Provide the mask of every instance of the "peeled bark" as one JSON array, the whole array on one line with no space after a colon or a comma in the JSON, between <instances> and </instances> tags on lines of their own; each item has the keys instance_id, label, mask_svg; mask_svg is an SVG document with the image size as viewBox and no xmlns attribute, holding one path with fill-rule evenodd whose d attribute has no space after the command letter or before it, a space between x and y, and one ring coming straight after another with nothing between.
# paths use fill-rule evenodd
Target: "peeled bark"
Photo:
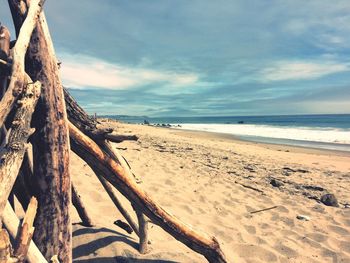
<instances>
[{"instance_id":1,"label":"peeled bark","mask_svg":"<svg viewBox=\"0 0 350 263\"><path fill-rule=\"evenodd\" d=\"M167 212L152 200L135 182L116 161L112 159L105 153L101 149L95 142L81 132L71 122L69 125L72 149L92 167L95 172L98 172L115 187L135 205L137 209L151 219L153 223L157 224L167 232L190 248L206 257L209 262L227 262L223 253L220 248L219 244L215 238L210 238L203 234L197 232L174 217Z\"/></svg>"},{"instance_id":2,"label":"peeled bark","mask_svg":"<svg viewBox=\"0 0 350 263\"><path fill-rule=\"evenodd\" d=\"M33 112L40 94L40 90L41 86L39 82L32 84L28 84L26 92L23 97L18 103L19 107L16 112L9 136L8 142L1 156L0 167L0 215L1 215L18 174L27 146L28 137L32 134L33 130L30 126Z\"/></svg>"}]
</instances>

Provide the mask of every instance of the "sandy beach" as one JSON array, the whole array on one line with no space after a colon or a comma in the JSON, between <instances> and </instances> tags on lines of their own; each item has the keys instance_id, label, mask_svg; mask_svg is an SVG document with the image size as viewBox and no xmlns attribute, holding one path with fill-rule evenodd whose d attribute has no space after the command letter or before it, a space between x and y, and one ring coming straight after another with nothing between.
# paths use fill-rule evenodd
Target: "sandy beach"
<instances>
[{"instance_id":1,"label":"sandy beach","mask_svg":"<svg viewBox=\"0 0 350 263\"><path fill-rule=\"evenodd\" d=\"M119 134L136 134L139 138L138 142L128 141L114 145L128 161L134 173L141 181L139 185L153 198L169 212L194 228L217 238L229 262L350 262L350 153L325 151L287 146L273 145L240 141L229 136L200 132L193 132L164 128L111 122L106 124L114 127ZM73 228L74 262L207 262L203 257L195 253L169 235L156 225L150 224L149 233L151 251L145 255L140 255L137 250L138 240L135 234L129 234L112 223L118 219L125 221L110 200L92 171L83 161L73 154L71 161L73 180L96 225L91 228L81 227L79 217L73 208ZM323 195L328 193L335 194L340 207L327 206L317 200ZM132 211L128 202L123 198L124 204ZM255 212L266 208L273 208L265 211Z\"/></svg>"}]
</instances>

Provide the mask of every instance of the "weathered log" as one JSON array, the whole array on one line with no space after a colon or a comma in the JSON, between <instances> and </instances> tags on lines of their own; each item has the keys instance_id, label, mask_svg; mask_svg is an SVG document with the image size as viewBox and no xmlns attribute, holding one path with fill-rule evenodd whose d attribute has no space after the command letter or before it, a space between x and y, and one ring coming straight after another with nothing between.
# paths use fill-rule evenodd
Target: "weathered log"
<instances>
[{"instance_id":1,"label":"weathered log","mask_svg":"<svg viewBox=\"0 0 350 263\"><path fill-rule=\"evenodd\" d=\"M24 218L21 227L17 236L14 251L14 255L19 261L20 262L24 262L27 257L27 255L31 240L34 232L34 228L33 225L36 214L38 204L36 198L32 197L29 204Z\"/></svg>"},{"instance_id":2,"label":"weathered log","mask_svg":"<svg viewBox=\"0 0 350 263\"><path fill-rule=\"evenodd\" d=\"M108 142L104 140L105 134L101 137L96 135L101 134L101 129L97 128L98 123L96 119L91 118L78 104L68 91L64 87L64 92L66 104L67 111L69 120L85 134L94 140L97 140L97 142L101 147L112 158L116 161L120 163L123 167L127 168L127 165L124 159L119 153L118 151L114 150ZM99 175L99 171L93 169L96 175L114 204L115 204L117 208L137 235L139 236L139 228L131 216L123 206L114 192L110 184L104 178ZM127 171L131 173L128 168ZM113 130L107 130L111 132Z\"/></svg>"},{"instance_id":3,"label":"weathered log","mask_svg":"<svg viewBox=\"0 0 350 263\"><path fill-rule=\"evenodd\" d=\"M72 201L73 205L76 209L82 221L82 223L84 226L91 227L94 225L92 220L88 214L87 210L81 199L81 198L75 186L72 183Z\"/></svg>"},{"instance_id":4,"label":"weathered log","mask_svg":"<svg viewBox=\"0 0 350 263\"><path fill-rule=\"evenodd\" d=\"M19 233L19 230L21 226L21 223L9 203L7 203L3 212L2 216L2 220L5 227L8 231L12 239L16 239ZM46 259L43 256L33 241L31 241L28 249L27 256L26 260L30 263L47 263Z\"/></svg>"},{"instance_id":5,"label":"weathered log","mask_svg":"<svg viewBox=\"0 0 350 263\"><path fill-rule=\"evenodd\" d=\"M138 226L128 212L123 206L114 192L113 189L110 184L105 178L100 175L99 171L96 171L94 170L97 176L107 193L114 204L126 220L130 226L134 231L137 236L139 236L139 228Z\"/></svg>"},{"instance_id":6,"label":"weathered log","mask_svg":"<svg viewBox=\"0 0 350 263\"><path fill-rule=\"evenodd\" d=\"M67 112L69 121L73 123L76 127L86 135L95 141L100 146L103 151L109 155L112 159L121 164L128 174L133 176L137 182L141 182L141 179L137 177L132 173L128 164L125 159L120 153L120 152L113 148L109 142L104 139L96 139L96 132L99 128L97 127L99 123L94 119L89 116L79 105L66 89L64 87L64 93L66 105Z\"/></svg>"},{"instance_id":7,"label":"weathered log","mask_svg":"<svg viewBox=\"0 0 350 263\"><path fill-rule=\"evenodd\" d=\"M61 82L60 83L57 61L55 55L53 46L44 14L41 12L37 26L33 33L27 55L26 66L26 70L33 80L40 80L43 85L43 89L34 122L37 132L33 138L34 171L38 193L39 208L35 225L36 229L34 236L35 241L44 255L48 259L57 254L61 262L72 262L72 233L70 219L69 208L71 204L71 186L69 172L69 143L66 112ZM17 0L9 0L10 5L15 25L19 26L25 15L26 7L21 8ZM30 0L30 7L31 9L34 0Z\"/></svg>"},{"instance_id":8,"label":"weathered log","mask_svg":"<svg viewBox=\"0 0 350 263\"><path fill-rule=\"evenodd\" d=\"M0 126L2 126L7 116L12 109L17 98L26 84L26 79L24 71L24 62L25 56L31 36L37 21L40 13L42 9L42 6L45 0L31 0L32 4L28 11L28 15L23 24L20 30L18 38L15 46L13 49L13 60L11 78L8 88L0 102Z\"/></svg>"},{"instance_id":9,"label":"weathered log","mask_svg":"<svg viewBox=\"0 0 350 263\"><path fill-rule=\"evenodd\" d=\"M147 219L143 213L138 210L136 210L137 217L138 219L140 236L139 234L140 241L139 239L139 252L142 254L146 254L148 251L148 223Z\"/></svg>"},{"instance_id":10,"label":"weathered log","mask_svg":"<svg viewBox=\"0 0 350 263\"><path fill-rule=\"evenodd\" d=\"M91 131L91 133L95 140L104 140L106 136L107 135L113 132L113 129L111 128L98 128L98 129Z\"/></svg>"},{"instance_id":11,"label":"weathered log","mask_svg":"<svg viewBox=\"0 0 350 263\"><path fill-rule=\"evenodd\" d=\"M33 133L33 129L30 126L33 112L40 95L41 84L37 82L27 85L26 91L22 98L18 102L19 107L16 112L9 136L8 142L2 153L0 164L0 215L1 215L19 171L27 146L28 137Z\"/></svg>"},{"instance_id":12,"label":"weathered log","mask_svg":"<svg viewBox=\"0 0 350 263\"><path fill-rule=\"evenodd\" d=\"M116 143L120 143L127 140L136 141L138 140L138 137L135 135L122 135L110 134L106 134L105 136L105 140L106 139L110 141Z\"/></svg>"},{"instance_id":13,"label":"weathered log","mask_svg":"<svg viewBox=\"0 0 350 263\"><path fill-rule=\"evenodd\" d=\"M99 173L115 187L135 205L137 209L151 219L153 223L157 224L167 232L190 248L206 257L209 262L227 262L223 253L220 248L219 244L215 238L209 238L203 234L197 232L174 217L167 212L151 199L134 181L117 162L112 159L92 140L81 132L80 130L70 123L69 126L72 149L92 167L94 171Z\"/></svg>"}]
</instances>

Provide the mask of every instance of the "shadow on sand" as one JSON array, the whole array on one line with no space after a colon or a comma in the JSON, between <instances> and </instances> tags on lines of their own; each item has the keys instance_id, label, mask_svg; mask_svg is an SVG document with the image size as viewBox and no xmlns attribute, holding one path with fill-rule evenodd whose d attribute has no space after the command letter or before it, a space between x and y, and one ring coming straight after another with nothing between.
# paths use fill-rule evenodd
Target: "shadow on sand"
<instances>
[{"instance_id":1,"label":"shadow on sand","mask_svg":"<svg viewBox=\"0 0 350 263\"><path fill-rule=\"evenodd\" d=\"M138 249L138 243L134 241L130 237L116 231L106 228L81 228L73 231L73 237L75 237L87 234L106 233L110 233L114 235L108 235L103 237L99 237L96 239L91 239L91 237L86 237L88 243L81 244L73 249L73 259L92 254L101 248L106 247L115 242L121 242L125 243L129 245L135 249ZM87 262L102 262L116 262L112 259L108 259L111 261L107 261L102 258L101 257L101 261L96 259L90 261L86 261ZM74 262L85 262L86 260L81 261L77 260L74 260Z\"/></svg>"},{"instance_id":2,"label":"shadow on sand","mask_svg":"<svg viewBox=\"0 0 350 263\"><path fill-rule=\"evenodd\" d=\"M117 263L115 262L122 263L179 263L175 261L163 260L153 259L155 260L147 259L140 259L130 258L119 256L116 257L112 258L102 258L104 257L99 258L82 260L75 260L72 262L77 263L92 263L96 262L101 263Z\"/></svg>"}]
</instances>

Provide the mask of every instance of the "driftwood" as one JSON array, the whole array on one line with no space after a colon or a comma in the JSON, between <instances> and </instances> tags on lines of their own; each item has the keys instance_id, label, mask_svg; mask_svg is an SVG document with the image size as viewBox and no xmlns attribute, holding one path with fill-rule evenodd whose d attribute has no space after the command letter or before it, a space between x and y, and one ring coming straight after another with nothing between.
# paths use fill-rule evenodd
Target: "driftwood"
<instances>
[{"instance_id":1,"label":"driftwood","mask_svg":"<svg viewBox=\"0 0 350 263\"><path fill-rule=\"evenodd\" d=\"M105 153L101 149L95 142L81 132L74 125L70 123L69 128L72 149L92 167L95 172L97 171L124 195L143 213L152 220L152 222L158 225L167 232L190 248L206 257L209 262L226 262L225 256L221 250L219 244L215 238L209 238L202 234L200 234L171 215L158 205L142 190L138 186L125 172L121 165L116 162Z\"/></svg>"},{"instance_id":2,"label":"driftwood","mask_svg":"<svg viewBox=\"0 0 350 263\"><path fill-rule=\"evenodd\" d=\"M29 42L31 36L41 11L44 0L32 0L31 8L29 8L27 17L24 22L21 28L19 33L18 38L12 52L13 54L13 59L11 79L8 88L0 102L0 126L2 126L7 116L13 107L15 102L17 98L20 94L26 84L26 79L24 71L24 64L25 54L27 50Z\"/></svg>"},{"instance_id":3,"label":"driftwood","mask_svg":"<svg viewBox=\"0 0 350 263\"><path fill-rule=\"evenodd\" d=\"M112 142L119 143L120 143L126 140L137 141L138 139L139 138L135 135L122 135L110 134L106 134L105 136L105 140L106 139Z\"/></svg>"},{"instance_id":4,"label":"driftwood","mask_svg":"<svg viewBox=\"0 0 350 263\"><path fill-rule=\"evenodd\" d=\"M0 103L0 127L4 122L13 105L27 80L24 70L23 61L26 48L23 44L30 36L34 26L30 23L40 14L40 18L33 33L26 58L26 69L31 79L40 81L43 85L41 96L33 121L36 132L32 138L33 152L34 173L25 177L25 170L29 163L22 164L19 187L28 188L28 195L22 199L25 204L29 195L35 194L39 202L38 214L35 221L34 239L43 255L48 259L56 254L61 262L72 262L71 225L69 210L71 199L71 191L78 196L71 187L69 172L69 152L70 148L74 151L91 167L118 208L122 213L128 222L140 238L140 252L144 254L147 250L147 217L177 239L195 251L203 255L211 262L226 262L225 257L216 239L197 232L168 213L157 204L138 186L126 161L119 152L112 148L107 139L118 142L128 139L138 139L134 137L128 137L111 134L112 129L99 129L96 119L91 118L85 113L68 93L64 91L59 78L58 65L44 14L40 13L41 5L44 1L34 0L8 0L18 36L14 48L14 60L12 64L5 60L1 60L1 65L12 69L9 87ZM133 223L132 218L122 206L113 191L112 186L124 195L135 208L139 224ZM30 262L33 241L29 247L28 258ZM12 159L4 154L3 164ZM7 191L0 199L6 201L8 196ZM11 188L16 177L11 175ZM21 147L22 158L25 151L25 147ZM71 143L70 147L68 135L68 124ZM73 123L68 123L67 114L69 119ZM4 212L3 216L5 227L5 216ZM20 163L16 165L18 171ZM11 139L12 130L8 139Z\"/></svg>"},{"instance_id":5,"label":"driftwood","mask_svg":"<svg viewBox=\"0 0 350 263\"><path fill-rule=\"evenodd\" d=\"M241 183L237 181L234 182L240 185L245 188L253 190L258 192L264 194L264 191L261 190L257 188L250 185L248 185Z\"/></svg>"},{"instance_id":6,"label":"driftwood","mask_svg":"<svg viewBox=\"0 0 350 263\"><path fill-rule=\"evenodd\" d=\"M147 219L143 213L139 212L139 210L136 210L139 226L139 235L140 239L139 246L139 252L142 254L146 254L148 251L148 223Z\"/></svg>"},{"instance_id":7,"label":"driftwood","mask_svg":"<svg viewBox=\"0 0 350 263\"><path fill-rule=\"evenodd\" d=\"M47 259L57 254L61 262L71 262L72 258L72 233L70 219L69 209L71 202L71 187L69 171L69 143L66 112L62 88L60 81L57 62L55 57L54 50L44 14L41 13L35 30L33 33L27 55L26 68L29 74L33 80L38 80L43 84L43 88L40 101L37 112L40 113L34 118L37 131L33 139L34 172L36 180L36 186L38 193L39 208L35 225L36 229L34 239L40 249ZM21 8L16 0L9 0L10 5L13 17L16 27L19 27L25 15L26 8ZM30 0L30 10L34 0ZM53 210L55 213L54 217L52 214Z\"/></svg>"},{"instance_id":8,"label":"driftwood","mask_svg":"<svg viewBox=\"0 0 350 263\"><path fill-rule=\"evenodd\" d=\"M24 262L27 256L28 251L32 237L34 232L34 228L33 225L36 214L38 204L36 198L33 197L30 201L29 205L24 218L20 229L16 239L16 245L14 251L14 255L18 260L20 262Z\"/></svg>"},{"instance_id":9,"label":"driftwood","mask_svg":"<svg viewBox=\"0 0 350 263\"><path fill-rule=\"evenodd\" d=\"M263 209L253 211L249 212L252 214L261 212L271 210L276 208L279 206L275 206L271 207Z\"/></svg>"},{"instance_id":10,"label":"driftwood","mask_svg":"<svg viewBox=\"0 0 350 263\"><path fill-rule=\"evenodd\" d=\"M16 239L18 235L21 224L18 218L9 203L7 203L3 212L2 216L2 220L5 227L8 231L10 235L13 239ZM26 260L30 263L47 263L46 259L43 256L33 241L31 241L28 249L27 256Z\"/></svg>"},{"instance_id":11,"label":"driftwood","mask_svg":"<svg viewBox=\"0 0 350 263\"><path fill-rule=\"evenodd\" d=\"M123 173L128 173L128 180L133 181L130 175L130 170L126 169L127 164L123 158L117 157L118 152L112 149L108 142L104 141L97 141L97 144L93 142L94 136L93 130L97 129L97 122L89 117L79 105L75 101L65 89L65 98L67 107L68 117L74 124L74 125L70 124L71 149L89 164L96 174L100 174L129 199L134 204L136 204L137 209L143 212L155 223L160 225L163 229L188 246L199 253L203 254L209 261L218 262L226 262L223 254L215 238L209 239L204 237L202 241L202 236L180 222L179 225L184 226L185 230L180 236L173 228L169 227L173 222L169 223L168 216L174 218L160 208L161 214L167 215L166 218L159 217L155 220L143 211L140 207L144 207L144 204L137 205L134 201L127 193L130 193L130 187L125 187L124 191L121 189L119 181L113 183L112 177L118 176L118 174L112 172L104 167L103 162L99 163L100 161L94 156L88 155L88 149L81 146L81 144L74 138L73 133L86 139L92 138L89 142L96 146L100 146L99 153L103 154L103 158L107 158L109 162L119 166ZM188 241L187 237L188 232L190 237ZM190 239L194 236L195 242ZM74 126L76 124L79 130ZM78 132L81 130L84 134ZM125 164L121 167L121 163ZM184 239L182 235L186 236ZM138 186L133 183L136 187Z\"/></svg>"},{"instance_id":12,"label":"driftwood","mask_svg":"<svg viewBox=\"0 0 350 263\"><path fill-rule=\"evenodd\" d=\"M8 142L2 154L0 164L0 193L2 194L0 198L0 215L1 215L19 171L27 146L28 137L34 132L30 126L32 114L34 110L40 94L40 90L41 86L39 82L36 83L27 85L26 91L22 99L18 101L19 108L17 110L9 136Z\"/></svg>"},{"instance_id":13,"label":"driftwood","mask_svg":"<svg viewBox=\"0 0 350 263\"><path fill-rule=\"evenodd\" d=\"M88 214L87 210L83 203L79 194L75 186L72 183L72 202L78 213L82 221L82 223L84 226L91 227L94 225L92 220Z\"/></svg>"}]
</instances>

